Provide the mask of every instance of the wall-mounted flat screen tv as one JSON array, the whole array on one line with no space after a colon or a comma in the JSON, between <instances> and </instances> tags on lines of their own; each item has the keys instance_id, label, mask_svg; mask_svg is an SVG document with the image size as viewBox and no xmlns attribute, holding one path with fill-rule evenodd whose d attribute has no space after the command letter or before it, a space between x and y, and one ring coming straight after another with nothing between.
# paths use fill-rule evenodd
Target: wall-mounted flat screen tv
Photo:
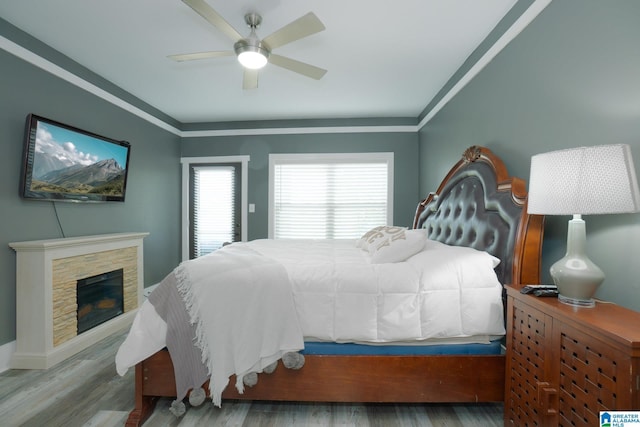
<instances>
[{"instance_id":1,"label":"wall-mounted flat screen tv","mask_svg":"<svg viewBox=\"0 0 640 427\"><path fill-rule=\"evenodd\" d=\"M128 172L130 145L127 141L118 141L32 114L27 117L24 147L22 175L20 190L21 196L28 199L81 202L102 202L115 201L124 202Z\"/></svg>"}]
</instances>

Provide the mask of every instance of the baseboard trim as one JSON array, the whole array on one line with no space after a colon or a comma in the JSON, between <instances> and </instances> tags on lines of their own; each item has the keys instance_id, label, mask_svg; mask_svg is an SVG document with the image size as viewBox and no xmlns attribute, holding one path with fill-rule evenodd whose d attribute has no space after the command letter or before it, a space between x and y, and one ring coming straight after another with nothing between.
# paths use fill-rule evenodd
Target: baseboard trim
<instances>
[{"instance_id":1,"label":"baseboard trim","mask_svg":"<svg viewBox=\"0 0 640 427\"><path fill-rule=\"evenodd\" d=\"M16 347L16 341L13 341L0 346L0 373L4 372L10 369L11 362L12 356L15 351Z\"/></svg>"},{"instance_id":2,"label":"baseboard trim","mask_svg":"<svg viewBox=\"0 0 640 427\"><path fill-rule=\"evenodd\" d=\"M53 348L38 352L21 352L19 348L13 355L10 364L11 369L47 369L65 360L90 346L115 333L130 328L133 321L137 313L138 309L134 309L120 315L88 330Z\"/></svg>"}]
</instances>

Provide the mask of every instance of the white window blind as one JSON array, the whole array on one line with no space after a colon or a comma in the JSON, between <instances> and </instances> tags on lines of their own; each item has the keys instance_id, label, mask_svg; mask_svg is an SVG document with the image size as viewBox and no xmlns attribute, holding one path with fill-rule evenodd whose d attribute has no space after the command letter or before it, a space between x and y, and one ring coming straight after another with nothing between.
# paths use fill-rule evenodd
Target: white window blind
<instances>
[{"instance_id":1,"label":"white window blind","mask_svg":"<svg viewBox=\"0 0 640 427\"><path fill-rule=\"evenodd\" d=\"M357 238L373 227L386 224L389 220L390 190L390 167L389 160L359 161L320 160L291 161L280 162L275 161L272 168L273 178L273 238Z\"/></svg>"},{"instance_id":2,"label":"white window blind","mask_svg":"<svg viewBox=\"0 0 640 427\"><path fill-rule=\"evenodd\" d=\"M221 247L224 242L234 242L235 224L235 171L233 166L202 166L193 168L193 215L192 219L193 229L193 256L198 257L209 253Z\"/></svg>"}]
</instances>

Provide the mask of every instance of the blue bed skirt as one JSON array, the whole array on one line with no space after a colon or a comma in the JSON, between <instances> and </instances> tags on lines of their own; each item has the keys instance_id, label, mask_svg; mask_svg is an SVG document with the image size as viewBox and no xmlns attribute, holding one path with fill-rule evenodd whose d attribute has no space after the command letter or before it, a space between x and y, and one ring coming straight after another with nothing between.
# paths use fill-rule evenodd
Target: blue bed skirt
<instances>
[{"instance_id":1,"label":"blue bed skirt","mask_svg":"<svg viewBox=\"0 0 640 427\"><path fill-rule=\"evenodd\" d=\"M419 346L420 345L371 345L348 343L316 342L305 342L305 349L300 353L308 355L497 355L502 354L502 339L496 339L487 344L481 344L477 343L469 344L439 344Z\"/></svg>"}]
</instances>

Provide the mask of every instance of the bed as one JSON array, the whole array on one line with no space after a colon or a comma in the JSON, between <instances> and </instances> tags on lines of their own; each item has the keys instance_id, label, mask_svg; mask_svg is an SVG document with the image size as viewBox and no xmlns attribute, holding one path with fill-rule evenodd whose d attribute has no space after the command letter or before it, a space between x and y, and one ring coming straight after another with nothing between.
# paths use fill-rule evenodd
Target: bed
<instances>
[{"instance_id":1,"label":"bed","mask_svg":"<svg viewBox=\"0 0 640 427\"><path fill-rule=\"evenodd\" d=\"M498 402L504 399L505 357L502 351L483 351L487 346L470 343L453 346L457 350L451 351L451 345L432 345L425 355L419 351L405 352L401 349L419 346L365 345L345 342L339 351L323 349L323 345L332 343L321 342L305 345L304 365L299 369L278 368L270 374L259 374L259 381L254 386L241 389L229 385L221 393L222 399L331 402ZM503 162L487 148L474 146L464 151L461 159L453 166L436 191L418 204L411 229L426 234L428 241L452 247L472 248L499 260L494 275L501 284L539 283L540 263L544 217L526 214L526 185L521 179L509 176ZM150 416L159 397L174 397L178 396L171 353L163 348L135 365L135 406L128 418L126 426L140 426ZM350 346L359 346L368 350L353 352ZM395 348L380 354L378 348ZM232 375L229 384L239 383ZM209 384L205 383L204 388L209 392ZM490 345L495 348L496 339Z\"/></svg>"}]
</instances>

